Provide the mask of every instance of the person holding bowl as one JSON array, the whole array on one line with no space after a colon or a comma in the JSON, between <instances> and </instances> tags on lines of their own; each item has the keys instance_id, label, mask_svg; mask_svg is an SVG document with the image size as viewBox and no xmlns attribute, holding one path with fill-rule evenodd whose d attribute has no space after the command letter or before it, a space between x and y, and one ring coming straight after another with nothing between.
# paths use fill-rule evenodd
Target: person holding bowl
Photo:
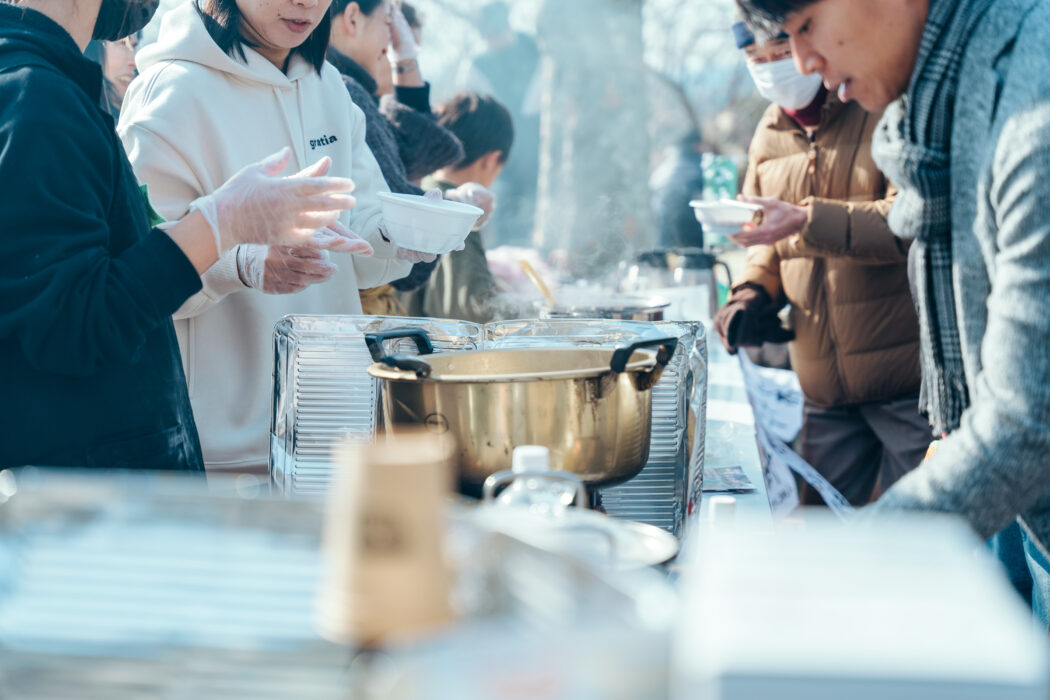
<instances>
[{"instance_id":1,"label":"person holding bowl","mask_svg":"<svg viewBox=\"0 0 1050 700\"><path fill-rule=\"evenodd\" d=\"M332 174L353 179L356 205L335 227L337 233L356 240L352 252L331 254L305 247L241 246L223 255L204 275L204 288L174 314L193 406L208 470L265 473L267 467L274 324L287 314L361 314L359 291L401 278L424 256L397 248L384 234L378 193L389 191L379 167L365 140L365 117L349 96L337 69L325 61L330 32L329 0L193 0L165 14L157 42L137 55L141 74L129 88L118 130L139 178L149 186L151 200L162 217L178 218L196 198L207 194L230 173L263 154L287 146L297 167L324 157Z\"/></svg>"},{"instance_id":2,"label":"person holding bowl","mask_svg":"<svg viewBox=\"0 0 1050 700\"><path fill-rule=\"evenodd\" d=\"M801 75L794 66L790 41L783 34L762 41L741 21L732 27L738 46L746 52L748 68L760 93L772 102L758 126L750 150L742 200L764 206L762 223L745 225L732 239L748 249L748 267L713 323L727 350L790 340L789 354L806 399L800 453L854 505L868 503L879 484L883 489L920 464L933 436L919 410L919 330L907 280L907 245L894 235L885 221L896 192L871 159L870 146L879 115L866 112L857 104L845 104L823 88L819 75ZM817 492L808 489L802 494L805 505L823 503ZM782 329L778 313L788 303L791 330Z\"/></svg>"}]
</instances>

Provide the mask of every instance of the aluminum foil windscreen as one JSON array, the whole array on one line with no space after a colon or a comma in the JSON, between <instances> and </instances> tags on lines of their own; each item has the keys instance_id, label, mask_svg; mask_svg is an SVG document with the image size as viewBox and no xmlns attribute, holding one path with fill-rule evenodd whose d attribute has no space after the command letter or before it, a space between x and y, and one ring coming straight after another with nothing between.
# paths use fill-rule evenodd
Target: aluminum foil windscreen
<instances>
[{"instance_id":1,"label":"aluminum foil windscreen","mask_svg":"<svg viewBox=\"0 0 1050 700\"><path fill-rule=\"evenodd\" d=\"M373 440L378 423L379 384L366 373L372 361L363 339L365 333L417 327L427 332L438 351L538 346L575 345L618 347L640 339L673 336L679 339L678 349L653 392L653 421L649 460L641 473L630 482L602 491L602 503L610 515L653 524L679 535L687 512L698 507L702 482L707 376L707 347L702 323L653 323L607 320L532 320L500 322L484 326L463 322L393 317L359 316L323 317L289 316L275 330L274 408L271 435L271 476L279 491L296 496L323 496L332 477L331 444L346 435L366 441ZM387 351L400 354L416 354L412 341L391 341Z\"/></svg>"},{"instance_id":2,"label":"aluminum foil windscreen","mask_svg":"<svg viewBox=\"0 0 1050 700\"><path fill-rule=\"evenodd\" d=\"M702 488L707 375L707 349L703 323L661 322L656 323L604 320L529 320L489 324L485 329L489 347L516 347L565 344L619 347L644 339L672 336L679 340L678 348L653 391L652 404L652 426L649 459L641 472L628 482L601 491L602 504L609 515L656 525L679 535L687 513L698 507Z\"/></svg>"},{"instance_id":3,"label":"aluminum foil windscreen","mask_svg":"<svg viewBox=\"0 0 1050 700\"><path fill-rule=\"evenodd\" d=\"M284 494L302 496L321 496L325 494L333 472L331 450L333 443L347 436L364 441L373 441L378 421L379 385L366 371L373 361L364 341L365 333L418 327L428 334L437 351L478 349L483 333L478 325L451 321L360 315L355 316L288 316L276 325L274 340L275 363L270 443L270 472L274 483ZM418 355L412 341L394 340L387 343L386 348L391 354Z\"/></svg>"}]
</instances>

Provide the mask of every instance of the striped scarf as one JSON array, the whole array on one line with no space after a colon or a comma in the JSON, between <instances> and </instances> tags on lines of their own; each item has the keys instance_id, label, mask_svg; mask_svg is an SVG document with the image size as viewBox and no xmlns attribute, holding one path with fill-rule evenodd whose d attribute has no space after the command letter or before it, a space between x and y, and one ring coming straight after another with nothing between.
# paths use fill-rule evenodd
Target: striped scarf
<instances>
[{"instance_id":1,"label":"striped scarf","mask_svg":"<svg viewBox=\"0 0 1050 700\"><path fill-rule=\"evenodd\" d=\"M923 381L920 402L928 414L935 434L940 435L956 429L969 402L955 302L952 267L951 168L950 158L952 125L962 59L970 37L993 0L930 0L929 11L916 65L907 93L888 107L874 137L872 151L876 163L899 192L887 222L897 236L912 240L910 267L911 281L921 327L920 342Z\"/></svg>"}]
</instances>

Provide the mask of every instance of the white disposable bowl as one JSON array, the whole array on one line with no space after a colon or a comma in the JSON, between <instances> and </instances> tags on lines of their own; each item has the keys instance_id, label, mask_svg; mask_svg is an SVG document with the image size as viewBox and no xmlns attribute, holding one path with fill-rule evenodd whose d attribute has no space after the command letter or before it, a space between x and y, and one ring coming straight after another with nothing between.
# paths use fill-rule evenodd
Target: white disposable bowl
<instances>
[{"instance_id":1,"label":"white disposable bowl","mask_svg":"<svg viewBox=\"0 0 1050 700\"><path fill-rule=\"evenodd\" d=\"M731 235L737 233L744 224L756 222L764 209L762 205L746 203L734 200L723 199L716 202L708 202L697 200L690 202L690 206L694 209L695 216L708 232L713 233Z\"/></svg>"},{"instance_id":2,"label":"white disposable bowl","mask_svg":"<svg viewBox=\"0 0 1050 700\"><path fill-rule=\"evenodd\" d=\"M447 200L429 200L422 196L390 193L378 193L382 208L386 234L395 245L408 250L439 255L454 251L462 245L484 211L478 207Z\"/></svg>"}]
</instances>

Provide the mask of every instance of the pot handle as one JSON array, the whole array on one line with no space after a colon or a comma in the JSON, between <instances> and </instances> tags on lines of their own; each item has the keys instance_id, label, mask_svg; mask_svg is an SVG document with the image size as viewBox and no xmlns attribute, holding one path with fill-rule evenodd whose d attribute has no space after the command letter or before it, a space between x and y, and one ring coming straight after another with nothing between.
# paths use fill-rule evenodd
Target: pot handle
<instances>
[{"instance_id":1,"label":"pot handle","mask_svg":"<svg viewBox=\"0 0 1050 700\"><path fill-rule=\"evenodd\" d=\"M386 355L382 345L386 340L401 339L410 339L414 341L420 354L425 355L432 354L434 350L432 343L424 330L418 329L400 329L387 332L373 333L368 333L364 336L366 345L372 357L374 362L383 362Z\"/></svg>"},{"instance_id":2,"label":"pot handle","mask_svg":"<svg viewBox=\"0 0 1050 700\"><path fill-rule=\"evenodd\" d=\"M405 356L383 356L377 362L393 368L404 371L414 372L419 379L428 378L432 373L432 367L426 362L417 358Z\"/></svg>"},{"instance_id":3,"label":"pot handle","mask_svg":"<svg viewBox=\"0 0 1050 700\"><path fill-rule=\"evenodd\" d=\"M640 341L619 349L613 354L610 365L613 372L620 373L624 372L632 355L639 349L658 346L657 361L658 365L661 370L669 364L677 348L678 339L671 337Z\"/></svg>"},{"instance_id":4,"label":"pot handle","mask_svg":"<svg viewBox=\"0 0 1050 700\"><path fill-rule=\"evenodd\" d=\"M516 472L509 470L495 473L487 477L483 485L483 501L492 501L495 497L498 486L509 484L518 478L534 478L568 482L575 488L576 492L575 502L577 507L586 509L588 502L587 492L582 480L570 473L559 471L544 471Z\"/></svg>"}]
</instances>

